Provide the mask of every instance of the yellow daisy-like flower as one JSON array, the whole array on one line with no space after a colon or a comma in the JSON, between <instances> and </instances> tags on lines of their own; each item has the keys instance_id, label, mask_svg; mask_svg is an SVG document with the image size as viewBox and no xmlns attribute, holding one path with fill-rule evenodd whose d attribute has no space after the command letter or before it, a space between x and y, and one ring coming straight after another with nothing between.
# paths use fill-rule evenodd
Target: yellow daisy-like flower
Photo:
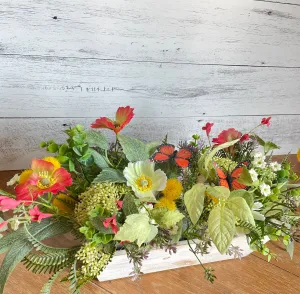
<instances>
[{"instance_id":1,"label":"yellow daisy-like flower","mask_svg":"<svg viewBox=\"0 0 300 294\"><path fill-rule=\"evenodd\" d=\"M299 147L297 154L297 158L300 163L300 149Z\"/></svg>"},{"instance_id":2,"label":"yellow daisy-like flower","mask_svg":"<svg viewBox=\"0 0 300 294\"><path fill-rule=\"evenodd\" d=\"M56 195L56 196L53 200L52 204L58 208L58 210L63 211L61 212L71 213L73 212L73 208L72 210L70 206L65 203L75 204L74 205L74 207L76 202L73 198L66 194L60 193Z\"/></svg>"},{"instance_id":3,"label":"yellow daisy-like flower","mask_svg":"<svg viewBox=\"0 0 300 294\"><path fill-rule=\"evenodd\" d=\"M164 207L169 209L170 210L176 210L176 205L174 201L167 199L169 198L163 197L161 198L160 198L158 202L155 204L155 208L164 208Z\"/></svg>"},{"instance_id":4,"label":"yellow daisy-like flower","mask_svg":"<svg viewBox=\"0 0 300 294\"><path fill-rule=\"evenodd\" d=\"M60 162L54 157L46 157L42 159L53 164L55 169L53 170L56 170L60 168L61 166Z\"/></svg>"},{"instance_id":5,"label":"yellow daisy-like flower","mask_svg":"<svg viewBox=\"0 0 300 294\"><path fill-rule=\"evenodd\" d=\"M21 174L19 180L19 184L23 184L26 183L29 178L33 172L32 170L24 170Z\"/></svg>"},{"instance_id":6,"label":"yellow daisy-like flower","mask_svg":"<svg viewBox=\"0 0 300 294\"><path fill-rule=\"evenodd\" d=\"M167 198L170 202L179 198L181 194L183 189L182 185L180 181L174 178L172 178L167 180L167 183L165 188L162 192L165 198Z\"/></svg>"}]
</instances>

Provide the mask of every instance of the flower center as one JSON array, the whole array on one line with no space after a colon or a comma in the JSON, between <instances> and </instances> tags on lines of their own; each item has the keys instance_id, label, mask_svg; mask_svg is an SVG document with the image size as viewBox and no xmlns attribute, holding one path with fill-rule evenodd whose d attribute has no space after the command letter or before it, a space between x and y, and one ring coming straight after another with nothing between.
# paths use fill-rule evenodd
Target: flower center
<instances>
[{"instance_id":1,"label":"flower center","mask_svg":"<svg viewBox=\"0 0 300 294\"><path fill-rule=\"evenodd\" d=\"M40 172L39 174L40 178L37 184L38 188L42 189L46 189L53 185L55 182L54 178L51 177L48 172Z\"/></svg>"},{"instance_id":2,"label":"flower center","mask_svg":"<svg viewBox=\"0 0 300 294\"><path fill-rule=\"evenodd\" d=\"M137 177L136 184L137 186L140 191L148 191L152 190L152 182L151 178L144 175L141 175L138 179Z\"/></svg>"}]
</instances>

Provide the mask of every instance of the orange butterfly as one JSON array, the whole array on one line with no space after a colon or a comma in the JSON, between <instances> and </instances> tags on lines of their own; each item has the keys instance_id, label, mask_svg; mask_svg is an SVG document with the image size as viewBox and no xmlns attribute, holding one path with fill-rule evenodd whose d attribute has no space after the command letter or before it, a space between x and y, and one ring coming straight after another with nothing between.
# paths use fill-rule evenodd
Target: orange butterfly
<instances>
[{"instance_id":1,"label":"orange butterfly","mask_svg":"<svg viewBox=\"0 0 300 294\"><path fill-rule=\"evenodd\" d=\"M152 160L158 163L161 163L166 162L172 159L175 161L176 165L182 168L185 168L189 166L190 162L189 160L192 156L193 155L191 150L187 148L182 148L177 151L176 149L175 151L175 146L171 144L163 144L158 147L158 151L152 156Z\"/></svg>"},{"instance_id":2,"label":"orange butterfly","mask_svg":"<svg viewBox=\"0 0 300 294\"><path fill-rule=\"evenodd\" d=\"M226 174L221 168L220 169L216 163L214 163L219 182L218 184L227 188L231 190L247 189L247 186L238 182L238 180L243 170L243 167L248 167L250 163L248 161L244 161L236 166L234 170L229 174L230 173Z\"/></svg>"}]
</instances>

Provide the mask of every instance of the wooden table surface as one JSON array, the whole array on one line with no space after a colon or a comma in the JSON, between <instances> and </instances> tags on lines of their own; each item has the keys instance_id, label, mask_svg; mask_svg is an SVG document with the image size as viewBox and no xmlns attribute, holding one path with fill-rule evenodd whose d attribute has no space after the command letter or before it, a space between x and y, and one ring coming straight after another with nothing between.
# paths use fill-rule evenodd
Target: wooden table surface
<instances>
[{"instance_id":1,"label":"wooden table surface","mask_svg":"<svg viewBox=\"0 0 300 294\"><path fill-rule=\"evenodd\" d=\"M203 277L203 269L199 266L194 266L144 275L141 280L134 282L129 278L119 279L114 281L102 282L94 281L85 286L82 290L82 293L89 294L104 293L125 294L154 294L205 293L266 294L296 294L300 293L300 243L297 243L295 247L294 259L291 261L288 255L279 243L269 242L268 245L273 252L277 254L277 261L271 261L269 264L264 257L256 253L254 253L240 260L232 260L213 263L208 265L214 268L217 278L213 285L206 281ZM18 265L10 277L3 294L38 294L49 275L35 275L27 271L23 265ZM51 292L55 294L61 294L68 293L68 285L57 282ZM6 172L0 172L0 188L5 188L5 182L15 174L14 170ZM296 162L295 156L290 156L298 172L300 172L300 164ZM0 261L3 260L4 255L0 255Z\"/></svg>"}]
</instances>

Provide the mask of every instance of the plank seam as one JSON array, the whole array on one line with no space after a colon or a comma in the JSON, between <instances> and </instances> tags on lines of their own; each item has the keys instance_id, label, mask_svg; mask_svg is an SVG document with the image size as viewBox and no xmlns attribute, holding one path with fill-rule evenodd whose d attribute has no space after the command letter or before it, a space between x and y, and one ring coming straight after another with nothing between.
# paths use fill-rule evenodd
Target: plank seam
<instances>
[{"instance_id":1,"label":"plank seam","mask_svg":"<svg viewBox=\"0 0 300 294\"><path fill-rule=\"evenodd\" d=\"M57 59L65 60L66 59L85 60L108 61L123 62L140 63L165 64L183 65L206 66L210 66L233 67L237 67L260 68L270 68L291 69L300 69L300 66L289 66L263 65L240 64L234 64L212 63L204 63L182 62L163 61L155 60L141 60L125 59L107 58L85 57L58 56L40 55L17 54L7 53L1 53L0 57L4 56L5 57L17 57L34 58Z\"/></svg>"},{"instance_id":2,"label":"plank seam","mask_svg":"<svg viewBox=\"0 0 300 294\"><path fill-rule=\"evenodd\" d=\"M251 256L253 256L267 263L280 269L286 272L292 274L290 275L294 275L296 277L300 277L300 275L297 275L277 265L273 263L271 263L266 260L265 259L254 254L251 254Z\"/></svg>"},{"instance_id":3,"label":"plank seam","mask_svg":"<svg viewBox=\"0 0 300 294\"><path fill-rule=\"evenodd\" d=\"M113 294L113 292L111 292L105 288L104 288L101 286L96 282L95 283L93 280L89 282L91 283L91 284L96 287L101 289L110 294Z\"/></svg>"},{"instance_id":4,"label":"plank seam","mask_svg":"<svg viewBox=\"0 0 300 294\"><path fill-rule=\"evenodd\" d=\"M300 4L285 2L276 1L266 0L255 0L253 1L259 2L263 2L272 3L286 5L300 6Z\"/></svg>"}]
</instances>

